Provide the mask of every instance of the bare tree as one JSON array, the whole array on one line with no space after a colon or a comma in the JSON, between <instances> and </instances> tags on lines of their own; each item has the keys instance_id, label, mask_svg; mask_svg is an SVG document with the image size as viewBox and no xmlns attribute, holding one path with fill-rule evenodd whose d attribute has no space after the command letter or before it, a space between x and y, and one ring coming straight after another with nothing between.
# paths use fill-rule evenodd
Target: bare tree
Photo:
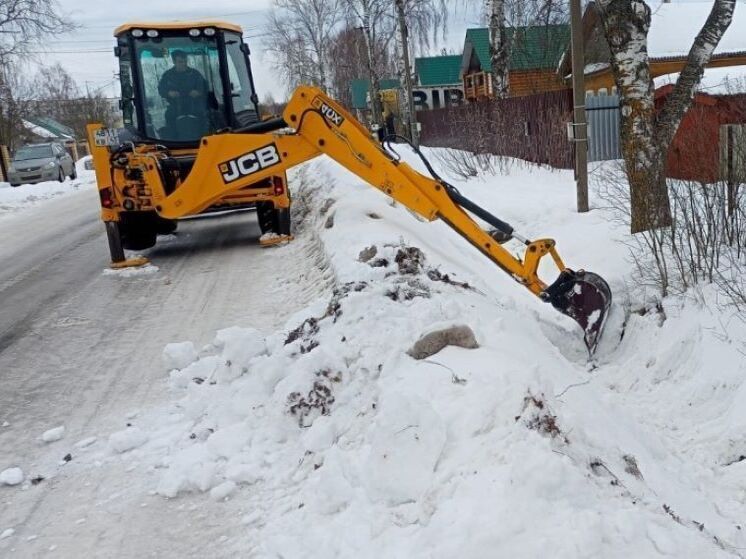
<instances>
[{"instance_id":1,"label":"bare tree","mask_svg":"<svg viewBox=\"0 0 746 559\"><path fill-rule=\"evenodd\" d=\"M269 49L276 55L277 67L284 75L291 87L304 83L312 83L327 92L330 84L329 75L330 58L329 48L336 30L344 15L342 0L274 0L272 13L269 19L269 32L271 39Z\"/></svg>"},{"instance_id":2,"label":"bare tree","mask_svg":"<svg viewBox=\"0 0 746 559\"><path fill-rule=\"evenodd\" d=\"M336 98L348 108L352 108L352 99L350 85L352 80L369 76L368 63L369 59L367 51L365 37L361 29L355 27L356 21L350 20L339 30L332 43L330 50L330 56L336 62L330 67L331 80ZM380 39L373 45L375 65L374 72L377 76L392 75L396 70L387 42Z\"/></svg>"},{"instance_id":3,"label":"bare tree","mask_svg":"<svg viewBox=\"0 0 746 559\"><path fill-rule=\"evenodd\" d=\"M267 93L259 104L259 111L261 116L281 115L287 103L285 102L280 102L276 101L274 97L271 93Z\"/></svg>"},{"instance_id":4,"label":"bare tree","mask_svg":"<svg viewBox=\"0 0 746 559\"><path fill-rule=\"evenodd\" d=\"M22 54L26 52L30 46L46 39L51 35L55 35L73 29L74 25L59 13L57 3L53 0L0 0L0 61L7 61L8 56Z\"/></svg>"},{"instance_id":5,"label":"bare tree","mask_svg":"<svg viewBox=\"0 0 746 559\"><path fill-rule=\"evenodd\" d=\"M19 62L12 59L0 66L0 145L7 145L12 151L23 140L25 129L23 120L27 117L36 94L35 82L28 77L28 72L24 71Z\"/></svg>"},{"instance_id":6,"label":"bare tree","mask_svg":"<svg viewBox=\"0 0 746 559\"><path fill-rule=\"evenodd\" d=\"M382 126L382 105L380 95L380 80L381 76L378 70L380 66L379 53L376 46L381 44L387 52L395 31L395 27L390 16L390 0L348 0L347 4L349 15L362 29L367 60L367 71L370 84L370 92L373 124Z\"/></svg>"},{"instance_id":7,"label":"bare tree","mask_svg":"<svg viewBox=\"0 0 746 559\"><path fill-rule=\"evenodd\" d=\"M22 129L21 115L25 113L25 106L33 96L26 73L21 73L18 60L19 56L27 53L30 47L54 35L73 29L74 25L59 13L57 3L53 0L0 0L0 144L13 145Z\"/></svg>"},{"instance_id":8,"label":"bare tree","mask_svg":"<svg viewBox=\"0 0 746 559\"><path fill-rule=\"evenodd\" d=\"M684 115L691 105L694 91L713 52L731 22L736 0L715 0L710 14L691 47L687 60L673 91L660 112L655 112L654 91L647 51L647 37L651 22L651 9L643 0L597 0L597 7L612 56L611 63L617 88L621 97L622 141L626 172L630 184L631 216L631 231L635 233L652 228L671 224L671 212L666 183L665 164L669 147Z\"/></svg>"},{"instance_id":9,"label":"bare tree","mask_svg":"<svg viewBox=\"0 0 746 559\"><path fill-rule=\"evenodd\" d=\"M35 99L28 104L28 110L33 113L32 116L47 116L73 129L77 138L84 138L86 133L86 125L90 122L100 122L108 126L114 121L114 110L112 105L99 90L88 90L84 93L67 70L58 63L51 66L40 68L34 80Z\"/></svg>"},{"instance_id":10,"label":"bare tree","mask_svg":"<svg viewBox=\"0 0 746 559\"><path fill-rule=\"evenodd\" d=\"M447 5L445 0L395 0L395 11L399 36L397 43L398 58L401 62L399 74L405 93L405 102L401 104L403 109L402 113L403 119L407 124L412 142L415 146L419 146L412 89L412 74L410 60L410 51L412 46L429 47L431 32L435 40L440 30L445 35L447 24ZM415 36L414 46L410 42L410 28Z\"/></svg>"}]
</instances>

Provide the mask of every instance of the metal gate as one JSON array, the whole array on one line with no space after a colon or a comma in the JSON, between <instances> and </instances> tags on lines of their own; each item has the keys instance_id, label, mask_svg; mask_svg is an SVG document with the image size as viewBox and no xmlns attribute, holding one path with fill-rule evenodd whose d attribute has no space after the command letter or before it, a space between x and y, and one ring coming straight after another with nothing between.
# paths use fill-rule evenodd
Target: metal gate
<instances>
[{"instance_id":1,"label":"metal gate","mask_svg":"<svg viewBox=\"0 0 746 559\"><path fill-rule=\"evenodd\" d=\"M620 96L616 95L598 95L586 97L586 110L589 132L588 157L589 161L601 161L621 158L620 137Z\"/></svg>"},{"instance_id":2,"label":"metal gate","mask_svg":"<svg viewBox=\"0 0 746 559\"><path fill-rule=\"evenodd\" d=\"M746 183L746 124L725 124L720 126L720 178L730 183Z\"/></svg>"}]
</instances>

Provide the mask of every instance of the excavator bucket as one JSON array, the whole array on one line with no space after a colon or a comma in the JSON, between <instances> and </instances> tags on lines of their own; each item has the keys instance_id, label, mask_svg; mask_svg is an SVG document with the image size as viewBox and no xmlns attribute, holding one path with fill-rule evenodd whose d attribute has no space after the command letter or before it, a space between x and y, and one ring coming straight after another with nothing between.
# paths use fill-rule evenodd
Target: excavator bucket
<instances>
[{"instance_id":1,"label":"excavator bucket","mask_svg":"<svg viewBox=\"0 0 746 559\"><path fill-rule=\"evenodd\" d=\"M556 309L575 320L584 330L584 339L590 355L594 353L604 327L612 301L611 291L605 280L600 276L594 273L582 270L576 271L564 270L552 285L546 288L542 295L543 300L551 303Z\"/></svg>"}]
</instances>

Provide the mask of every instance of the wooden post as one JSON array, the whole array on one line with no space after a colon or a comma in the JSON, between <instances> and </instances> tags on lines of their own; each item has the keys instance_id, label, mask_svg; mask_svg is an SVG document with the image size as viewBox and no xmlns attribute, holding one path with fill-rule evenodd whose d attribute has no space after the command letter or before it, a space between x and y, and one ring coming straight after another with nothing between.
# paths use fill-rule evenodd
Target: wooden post
<instances>
[{"instance_id":1,"label":"wooden post","mask_svg":"<svg viewBox=\"0 0 746 559\"><path fill-rule=\"evenodd\" d=\"M8 148L4 145L0 145L0 175L2 175L3 180L7 179L7 171L10 166L10 156Z\"/></svg>"},{"instance_id":2,"label":"wooden post","mask_svg":"<svg viewBox=\"0 0 746 559\"><path fill-rule=\"evenodd\" d=\"M74 162L78 162L79 156L77 146L77 141L73 141L71 144L71 149Z\"/></svg>"},{"instance_id":3,"label":"wooden post","mask_svg":"<svg viewBox=\"0 0 746 559\"><path fill-rule=\"evenodd\" d=\"M584 51L580 0L570 0L571 22L572 79L573 89L573 140L575 148L575 170L577 201L577 212L589 212L587 166L588 138L585 108L584 61Z\"/></svg>"},{"instance_id":4,"label":"wooden post","mask_svg":"<svg viewBox=\"0 0 746 559\"><path fill-rule=\"evenodd\" d=\"M409 55L409 44L408 27L406 21L404 9L404 0L395 0L399 29L401 37L402 49L402 55L404 67L404 87L406 98L407 115L408 119L407 126L409 130L411 141L415 147L419 147L419 137L416 120L416 113L414 105L412 89L412 79Z\"/></svg>"}]
</instances>

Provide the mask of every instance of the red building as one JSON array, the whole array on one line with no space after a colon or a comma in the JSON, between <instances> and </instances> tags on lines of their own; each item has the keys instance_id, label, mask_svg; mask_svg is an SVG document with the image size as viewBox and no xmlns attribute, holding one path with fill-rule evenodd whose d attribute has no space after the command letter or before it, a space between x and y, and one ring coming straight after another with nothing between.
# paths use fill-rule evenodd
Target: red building
<instances>
[{"instance_id":1,"label":"red building","mask_svg":"<svg viewBox=\"0 0 746 559\"><path fill-rule=\"evenodd\" d=\"M746 82L742 78L725 82L717 75L727 69L707 69L701 85L691 107L684 116L670 148L667 163L667 173L669 177L711 183L721 178L721 127L726 124L746 124ZM661 85L661 77L655 80L657 88L655 93L656 107L660 110L668 96L672 93L677 75L672 75L668 82ZM739 71L745 67L728 69L732 75L743 75Z\"/></svg>"}]
</instances>

